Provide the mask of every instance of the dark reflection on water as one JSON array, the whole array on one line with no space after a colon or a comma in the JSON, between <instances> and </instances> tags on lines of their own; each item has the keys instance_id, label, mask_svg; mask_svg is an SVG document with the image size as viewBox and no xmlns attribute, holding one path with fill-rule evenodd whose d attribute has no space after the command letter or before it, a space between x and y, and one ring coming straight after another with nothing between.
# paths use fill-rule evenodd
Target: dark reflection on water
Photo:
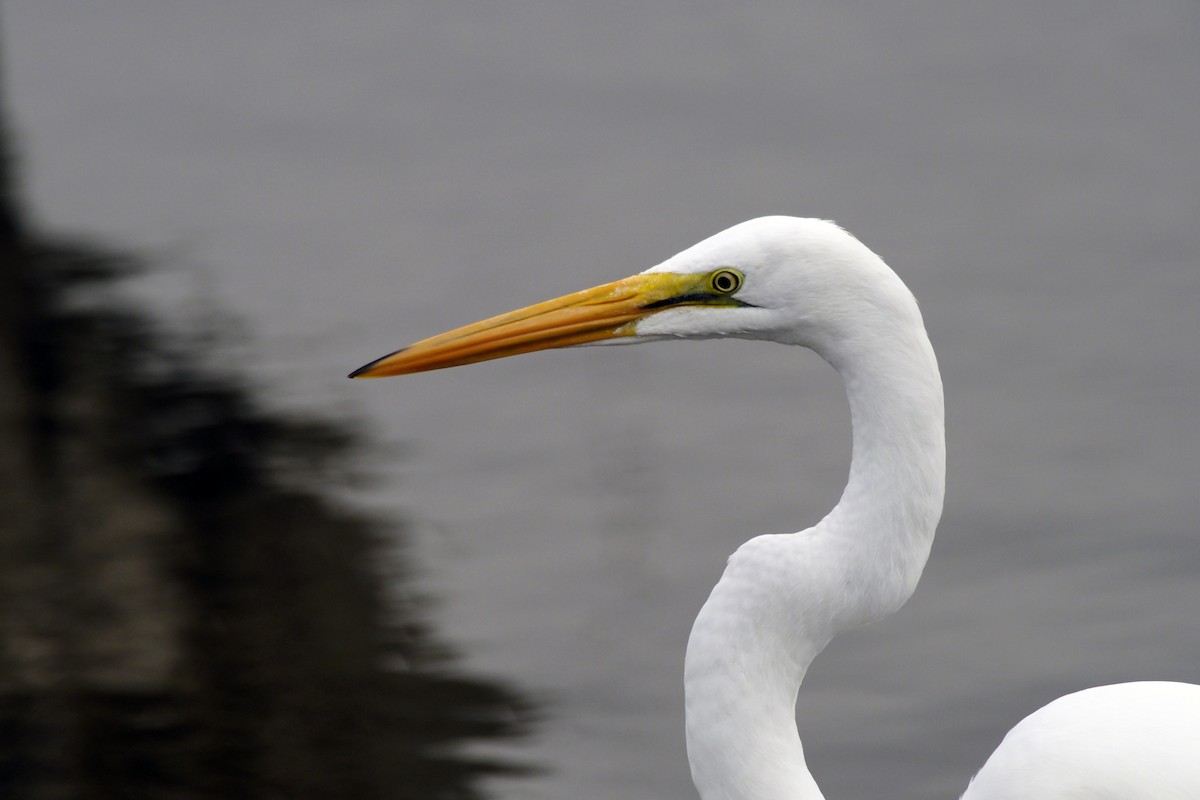
<instances>
[{"instance_id":1,"label":"dark reflection on water","mask_svg":"<svg viewBox=\"0 0 1200 800\"><path fill-rule=\"evenodd\" d=\"M114 280L143 265L119 252L28 231L21 221L8 158L0 187L0 426L0 795L6 798L103 797L305 797L478 798L480 778L525 769L496 759L463 756L460 745L527 733L532 720L530 706L508 686L455 672L450 654L423 619L421 603L381 588L404 585L405 565L393 546L397 530L383 526L336 503L321 486L350 480L338 468L353 445L352 432L328 421L277 417L259 407L238 377L207 366L218 335L173 340L134 308L112 301Z\"/></svg>"}]
</instances>

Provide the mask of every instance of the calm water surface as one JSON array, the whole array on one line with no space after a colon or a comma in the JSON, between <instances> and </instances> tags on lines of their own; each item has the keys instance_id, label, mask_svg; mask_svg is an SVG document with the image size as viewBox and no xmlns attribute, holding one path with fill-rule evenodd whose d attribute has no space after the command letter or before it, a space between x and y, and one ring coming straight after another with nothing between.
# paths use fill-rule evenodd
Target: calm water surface
<instances>
[{"instance_id":1,"label":"calm water surface","mask_svg":"<svg viewBox=\"0 0 1200 800\"><path fill-rule=\"evenodd\" d=\"M841 637L816 661L800 694L800 722L810 765L829 798L953 797L1016 720L1063 691L1132 678L1200 679L1200 313L1199 6L1192 2L1011 3L974 9L950 2L627 5L300 3L153 5L124 0L59 13L51 2L5 4L10 101L23 135L29 186L43 218L167 253L180 270L147 282L144 291L180 318L224 306L249 320L244 362L282 407L336 408L361 418L381 446L370 467L384 479L357 500L416 518L425 589L439 600L436 617L473 667L509 677L550 703L540 737L517 752L550 768L548 776L494 784L497 798L693 797L682 741L681 666L689 624L732 550L748 536L809 526L837 500L849 460L848 420L837 376L813 355L752 342L692 343L551 353L393 381L350 383L342 376L365 361L447 327L641 270L728 224L769 212L838 219L885 257L920 297L947 385L950 456L947 508L921 589L893 620Z\"/></svg>"}]
</instances>

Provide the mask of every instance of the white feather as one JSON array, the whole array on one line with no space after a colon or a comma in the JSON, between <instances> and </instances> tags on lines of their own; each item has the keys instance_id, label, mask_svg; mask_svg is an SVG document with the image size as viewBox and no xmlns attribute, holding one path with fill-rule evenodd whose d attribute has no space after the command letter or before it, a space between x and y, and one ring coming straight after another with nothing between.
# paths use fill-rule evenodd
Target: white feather
<instances>
[{"instance_id":1,"label":"white feather","mask_svg":"<svg viewBox=\"0 0 1200 800\"><path fill-rule=\"evenodd\" d=\"M945 479L944 411L940 374L915 298L880 258L836 225L821 220L771 217L745 222L687 249L649 272L704 273L728 266L744 272L744 286L735 294L747 307L689 307L663 311L637 323L637 335L648 339L742 337L810 347L831 364L843 378L853 421L853 454L848 484L838 505L815 527L798 533L755 537L738 549L694 623L685 660L686 736L693 779L703 800L813 800L823 797L807 768L794 717L796 695L809 664L837 632L893 613L912 595L927 559L942 508ZM1188 684L1135 683L1091 689L1064 697L1028 717L1011 732L970 785L965 800L1200 799L1200 687Z\"/></svg>"}]
</instances>

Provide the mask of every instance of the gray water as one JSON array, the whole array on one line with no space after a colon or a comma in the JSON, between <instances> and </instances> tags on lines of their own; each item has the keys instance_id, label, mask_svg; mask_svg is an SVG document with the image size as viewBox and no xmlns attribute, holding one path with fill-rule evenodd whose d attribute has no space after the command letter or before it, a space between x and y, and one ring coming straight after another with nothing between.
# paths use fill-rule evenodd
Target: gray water
<instances>
[{"instance_id":1,"label":"gray water","mask_svg":"<svg viewBox=\"0 0 1200 800\"><path fill-rule=\"evenodd\" d=\"M550 353L392 381L346 382L345 372L409 341L473 319L639 271L729 224L769 212L836 218L885 258L919 296L946 380L950 453L947 509L920 589L894 619L837 639L815 663L801 692L798 717L810 765L829 798L955 797L1011 724L1056 695L1089 685L1137 678L1200 679L1200 55L1200 6L1193 2L827 3L323 3L87 4L18 0L3 7L10 89L29 188L40 218L147 248L178 265L140 289L181 321L223 307L248 320L238 362L280 407L330 409L361 418L380 446L364 468L381 477L355 501L416 518L424 590L440 600L434 616L473 668L508 677L549 703L540 736L516 753L549 768L549 775L492 784L497 798L692 798L682 741L681 662L690 622L734 547L750 535L807 527L837 500L849 458L848 420L837 376L813 355L755 343L694 343Z\"/></svg>"}]
</instances>

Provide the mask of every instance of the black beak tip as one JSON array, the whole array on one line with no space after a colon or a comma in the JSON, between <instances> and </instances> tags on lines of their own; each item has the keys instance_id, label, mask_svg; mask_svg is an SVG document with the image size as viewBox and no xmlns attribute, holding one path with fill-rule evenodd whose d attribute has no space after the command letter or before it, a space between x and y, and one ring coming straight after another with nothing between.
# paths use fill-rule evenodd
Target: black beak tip
<instances>
[{"instance_id":1,"label":"black beak tip","mask_svg":"<svg viewBox=\"0 0 1200 800\"><path fill-rule=\"evenodd\" d=\"M388 354L364 365L353 371L347 375L348 378L353 379L361 377L367 372L380 363L402 351L401 349Z\"/></svg>"}]
</instances>

